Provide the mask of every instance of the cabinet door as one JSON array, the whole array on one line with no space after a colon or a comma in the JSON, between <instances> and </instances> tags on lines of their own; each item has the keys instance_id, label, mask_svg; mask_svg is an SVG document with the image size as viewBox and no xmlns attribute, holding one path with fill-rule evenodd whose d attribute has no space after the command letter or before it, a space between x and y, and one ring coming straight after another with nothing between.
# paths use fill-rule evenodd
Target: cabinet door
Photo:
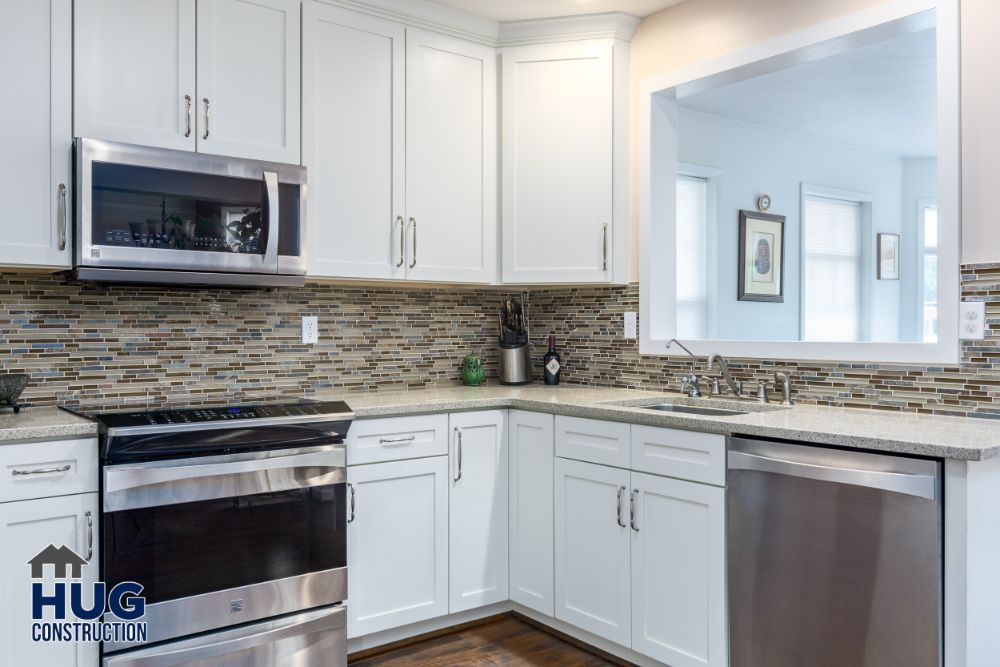
<instances>
[{"instance_id":1,"label":"cabinet door","mask_svg":"<svg viewBox=\"0 0 1000 667\"><path fill-rule=\"evenodd\" d=\"M69 218L72 123L71 83L72 57L72 6L70 0L13 0L0 3L0 79L8 84L8 101L0 107L0 192L7 210L0 224L0 265L64 267L70 264Z\"/></svg>"},{"instance_id":2,"label":"cabinet door","mask_svg":"<svg viewBox=\"0 0 1000 667\"><path fill-rule=\"evenodd\" d=\"M502 184L503 282L606 282L611 279L613 179L613 40L590 40L547 45L536 45L505 48L502 54Z\"/></svg>"},{"instance_id":3,"label":"cabinet door","mask_svg":"<svg viewBox=\"0 0 1000 667\"><path fill-rule=\"evenodd\" d=\"M348 467L348 474L348 543L348 637L355 637L447 614L448 602L448 458L441 456L415 460Z\"/></svg>"},{"instance_id":4,"label":"cabinet door","mask_svg":"<svg viewBox=\"0 0 1000 667\"><path fill-rule=\"evenodd\" d=\"M632 649L675 667L724 667L728 664L725 610L725 492L722 488L632 472L632 490L635 495L635 528L632 532Z\"/></svg>"},{"instance_id":5,"label":"cabinet door","mask_svg":"<svg viewBox=\"0 0 1000 667\"><path fill-rule=\"evenodd\" d=\"M81 567L85 606L92 607L92 584L99 579L96 533L96 522L98 518L98 493L74 495L0 504L0 603L0 665L12 667L24 665L55 665L70 667L92 667L98 664L98 643L32 642L30 630L32 606L30 585L31 573L28 561L50 544L68 547L86 559L91 544L95 547L89 562ZM51 594L55 574L50 564L43 569L45 591ZM45 608L45 621L56 620L50 608ZM67 622L71 620L67 609Z\"/></svg>"},{"instance_id":6,"label":"cabinet door","mask_svg":"<svg viewBox=\"0 0 1000 667\"><path fill-rule=\"evenodd\" d=\"M303 6L303 162L308 170L309 276L385 279L405 276L404 237L405 28L399 24L309 0Z\"/></svg>"},{"instance_id":7,"label":"cabinet door","mask_svg":"<svg viewBox=\"0 0 1000 667\"><path fill-rule=\"evenodd\" d=\"M449 503L450 557L450 612L455 613L508 599L508 470L506 416L505 410L450 414L449 421L452 432L451 453L451 486Z\"/></svg>"},{"instance_id":8,"label":"cabinet door","mask_svg":"<svg viewBox=\"0 0 1000 667\"><path fill-rule=\"evenodd\" d=\"M628 646L630 641L630 540L628 524L628 497L629 471L610 467L557 458L555 462L555 614L557 618L623 646Z\"/></svg>"},{"instance_id":9,"label":"cabinet door","mask_svg":"<svg viewBox=\"0 0 1000 667\"><path fill-rule=\"evenodd\" d=\"M183 150L195 150L195 104L195 35L196 31L195 0L76 0L74 11L74 131L77 136Z\"/></svg>"},{"instance_id":10,"label":"cabinet door","mask_svg":"<svg viewBox=\"0 0 1000 667\"><path fill-rule=\"evenodd\" d=\"M510 447L509 520L510 599L549 616L554 615L553 532L553 512L554 416L549 414L512 410L509 414L510 420L509 435Z\"/></svg>"},{"instance_id":11,"label":"cabinet door","mask_svg":"<svg viewBox=\"0 0 1000 667\"><path fill-rule=\"evenodd\" d=\"M297 164L300 160L300 0L205 0L198 2L197 19L197 102L199 117L198 152Z\"/></svg>"},{"instance_id":12,"label":"cabinet door","mask_svg":"<svg viewBox=\"0 0 1000 667\"><path fill-rule=\"evenodd\" d=\"M496 281L496 60L495 49L425 31L407 28L406 88L406 200L408 227L408 278L419 280L486 283Z\"/></svg>"}]
</instances>

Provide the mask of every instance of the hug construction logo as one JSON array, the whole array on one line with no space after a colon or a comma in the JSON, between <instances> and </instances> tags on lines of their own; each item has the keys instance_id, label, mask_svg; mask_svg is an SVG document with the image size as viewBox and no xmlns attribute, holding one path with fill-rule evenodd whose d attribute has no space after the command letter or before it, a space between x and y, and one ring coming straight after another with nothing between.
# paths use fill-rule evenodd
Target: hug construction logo
<instances>
[{"instance_id":1,"label":"hug construction logo","mask_svg":"<svg viewBox=\"0 0 1000 667\"><path fill-rule=\"evenodd\" d=\"M145 642L147 635L146 623L140 620L145 616L145 599L140 595L144 587L135 582L120 582L108 591L104 582L95 582L88 590L82 581L83 569L91 564L67 546L56 547L51 544L27 562L31 570L32 640L38 642ZM54 582L43 581L46 567L53 567ZM54 620L44 621L46 608L52 609ZM101 621L106 611L113 620Z\"/></svg>"}]
</instances>

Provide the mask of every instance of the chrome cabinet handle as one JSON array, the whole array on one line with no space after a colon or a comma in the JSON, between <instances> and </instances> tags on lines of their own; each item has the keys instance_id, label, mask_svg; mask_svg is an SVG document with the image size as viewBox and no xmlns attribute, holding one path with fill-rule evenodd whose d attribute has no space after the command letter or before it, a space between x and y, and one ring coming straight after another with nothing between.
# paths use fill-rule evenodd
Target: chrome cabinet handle
<instances>
[{"instance_id":1,"label":"chrome cabinet handle","mask_svg":"<svg viewBox=\"0 0 1000 667\"><path fill-rule=\"evenodd\" d=\"M630 526L635 532L639 532L639 528L636 524L636 498L639 491L638 489L634 489L630 494Z\"/></svg>"},{"instance_id":2,"label":"chrome cabinet handle","mask_svg":"<svg viewBox=\"0 0 1000 667\"><path fill-rule=\"evenodd\" d=\"M405 260L405 224L402 216L397 216L396 221L399 226L399 259L395 266L396 268L400 268L403 264Z\"/></svg>"},{"instance_id":3,"label":"chrome cabinet handle","mask_svg":"<svg viewBox=\"0 0 1000 667\"><path fill-rule=\"evenodd\" d=\"M347 523L351 523L355 520L356 512L356 496L355 487L353 483L348 483L347 485L350 492L350 515L348 519L347 518Z\"/></svg>"},{"instance_id":4,"label":"chrome cabinet handle","mask_svg":"<svg viewBox=\"0 0 1000 667\"><path fill-rule=\"evenodd\" d=\"M87 521L88 535L87 543L88 547L86 561L91 562L93 555L93 543L94 539L93 522L93 517L92 512L88 511L84 514Z\"/></svg>"},{"instance_id":5,"label":"chrome cabinet handle","mask_svg":"<svg viewBox=\"0 0 1000 667\"><path fill-rule=\"evenodd\" d=\"M621 520L622 504L622 498L626 488L625 486L619 486L617 494L617 503L616 520L619 526L623 528L627 527L625 523Z\"/></svg>"},{"instance_id":6,"label":"chrome cabinet handle","mask_svg":"<svg viewBox=\"0 0 1000 667\"><path fill-rule=\"evenodd\" d=\"M410 217L409 220L412 226L412 258L408 268L415 268L417 261L417 227L415 217Z\"/></svg>"},{"instance_id":7,"label":"chrome cabinet handle","mask_svg":"<svg viewBox=\"0 0 1000 667\"><path fill-rule=\"evenodd\" d=\"M210 130L209 131L210 115L210 101L206 96L203 100L205 119L205 126L204 130L203 139L206 140L209 138Z\"/></svg>"},{"instance_id":8,"label":"chrome cabinet handle","mask_svg":"<svg viewBox=\"0 0 1000 667\"><path fill-rule=\"evenodd\" d=\"M12 471L12 475L17 476L25 476L41 474L58 473L66 472L71 469L71 465L67 464L66 465L55 467L24 470L15 469Z\"/></svg>"},{"instance_id":9,"label":"chrome cabinet handle","mask_svg":"<svg viewBox=\"0 0 1000 667\"><path fill-rule=\"evenodd\" d=\"M186 130L184 136L186 137L190 137L192 129L192 97L189 95L184 95L186 110Z\"/></svg>"},{"instance_id":10,"label":"chrome cabinet handle","mask_svg":"<svg viewBox=\"0 0 1000 667\"><path fill-rule=\"evenodd\" d=\"M399 444L415 441L416 436L414 435L404 437L396 438L380 438L379 443L384 445Z\"/></svg>"},{"instance_id":11,"label":"chrome cabinet handle","mask_svg":"<svg viewBox=\"0 0 1000 667\"><path fill-rule=\"evenodd\" d=\"M608 239L607 232L608 224L603 222L602 241L602 270L607 272L608 248Z\"/></svg>"},{"instance_id":12,"label":"chrome cabinet handle","mask_svg":"<svg viewBox=\"0 0 1000 667\"><path fill-rule=\"evenodd\" d=\"M454 483L460 481L462 477L462 432L457 426L454 430L456 435L456 448L457 470L456 475L453 479Z\"/></svg>"},{"instance_id":13,"label":"chrome cabinet handle","mask_svg":"<svg viewBox=\"0 0 1000 667\"><path fill-rule=\"evenodd\" d=\"M58 242L58 249L61 251L65 250L67 243L67 190L64 183L59 183L57 193L57 220L59 241Z\"/></svg>"}]
</instances>

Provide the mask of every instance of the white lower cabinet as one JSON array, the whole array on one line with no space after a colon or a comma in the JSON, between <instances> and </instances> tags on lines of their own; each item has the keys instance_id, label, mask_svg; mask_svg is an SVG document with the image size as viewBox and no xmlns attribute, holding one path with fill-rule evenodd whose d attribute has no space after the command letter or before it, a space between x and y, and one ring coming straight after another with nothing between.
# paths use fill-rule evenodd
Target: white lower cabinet
<instances>
[{"instance_id":1,"label":"white lower cabinet","mask_svg":"<svg viewBox=\"0 0 1000 667\"><path fill-rule=\"evenodd\" d=\"M449 611L453 613L508 600L508 491L507 412L503 410L451 414L449 420L451 435L451 476L449 506L450 556L450 598Z\"/></svg>"},{"instance_id":2,"label":"white lower cabinet","mask_svg":"<svg viewBox=\"0 0 1000 667\"><path fill-rule=\"evenodd\" d=\"M553 512L554 416L548 414L511 410L509 414L509 463L510 469L509 492L509 591L511 600L549 616L554 616Z\"/></svg>"},{"instance_id":3,"label":"white lower cabinet","mask_svg":"<svg viewBox=\"0 0 1000 667\"><path fill-rule=\"evenodd\" d=\"M355 637L443 615L448 612L448 458L444 456L348 467L348 637Z\"/></svg>"},{"instance_id":4,"label":"white lower cabinet","mask_svg":"<svg viewBox=\"0 0 1000 667\"><path fill-rule=\"evenodd\" d=\"M557 458L555 462L555 616L577 627L624 646L630 643L630 530L628 526L628 506L629 471L595 464Z\"/></svg>"},{"instance_id":5,"label":"white lower cabinet","mask_svg":"<svg viewBox=\"0 0 1000 667\"><path fill-rule=\"evenodd\" d=\"M725 490L718 487L632 472L630 497L634 497L634 527L631 540L632 624L631 649L674 667L724 667L727 663L726 609L724 541L725 531Z\"/></svg>"},{"instance_id":6,"label":"white lower cabinet","mask_svg":"<svg viewBox=\"0 0 1000 667\"><path fill-rule=\"evenodd\" d=\"M97 521L99 517L98 493L85 493L75 495L0 503L0 637L0 667L12 667L26 665L57 665L61 667L93 667L98 664L98 643L33 642L31 638L32 613L30 560L49 545L68 546L83 558L92 557L81 569L85 605L92 606L92 584L98 580L97 553ZM49 564L43 569L45 591L51 594L55 573ZM45 608L45 621L55 620L52 608Z\"/></svg>"}]
</instances>

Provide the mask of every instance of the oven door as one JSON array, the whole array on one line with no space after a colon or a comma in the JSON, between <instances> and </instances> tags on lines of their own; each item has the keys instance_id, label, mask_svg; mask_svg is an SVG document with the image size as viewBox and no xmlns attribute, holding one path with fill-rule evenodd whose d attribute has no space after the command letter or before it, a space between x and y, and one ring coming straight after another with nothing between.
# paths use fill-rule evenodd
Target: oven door
<instances>
[{"instance_id":1,"label":"oven door","mask_svg":"<svg viewBox=\"0 0 1000 667\"><path fill-rule=\"evenodd\" d=\"M109 589L122 580L142 584L149 643L336 603L346 599L346 566L345 457L343 444L332 444L314 448L107 466L103 471L102 556L103 577ZM105 653L127 648L128 644L105 644Z\"/></svg>"}]
</instances>

